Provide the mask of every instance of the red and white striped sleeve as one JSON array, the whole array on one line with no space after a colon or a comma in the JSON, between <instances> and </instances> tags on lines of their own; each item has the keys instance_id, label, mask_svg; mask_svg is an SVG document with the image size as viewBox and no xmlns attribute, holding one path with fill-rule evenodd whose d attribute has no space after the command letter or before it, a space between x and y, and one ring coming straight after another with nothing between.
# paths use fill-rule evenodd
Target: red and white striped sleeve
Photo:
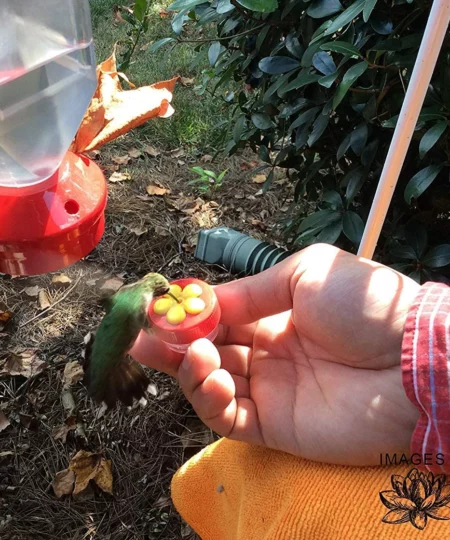
<instances>
[{"instance_id":1,"label":"red and white striped sleeve","mask_svg":"<svg viewBox=\"0 0 450 540\"><path fill-rule=\"evenodd\" d=\"M422 467L434 473L450 473L450 286L438 283L426 283L421 288L408 314L402 344L402 380L407 396L420 412L420 416L413 434L411 444L411 453L420 456Z\"/></svg>"}]
</instances>

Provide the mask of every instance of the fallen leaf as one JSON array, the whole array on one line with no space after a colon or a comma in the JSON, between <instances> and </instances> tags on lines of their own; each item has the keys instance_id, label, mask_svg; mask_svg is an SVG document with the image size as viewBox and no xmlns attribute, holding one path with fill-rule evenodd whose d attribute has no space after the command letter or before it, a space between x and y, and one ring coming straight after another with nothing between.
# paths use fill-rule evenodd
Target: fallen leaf
<instances>
[{"instance_id":1,"label":"fallen leaf","mask_svg":"<svg viewBox=\"0 0 450 540\"><path fill-rule=\"evenodd\" d=\"M147 392L151 395L155 397L158 395L158 391L156 385L152 383L150 383L147 388Z\"/></svg>"},{"instance_id":2,"label":"fallen leaf","mask_svg":"<svg viewBox=\"0 0 450 540\"><path fill-rule=\"evenodd\" d=\"M29 377L36 375L42 371L47 367L47 364L38 357L35 350L26 350L19 353L11 353L9 357L5 360L0 362L0 375L20 376Z\"/></svg>"},{"instance_id":3,"label":"fallen leaf","mask_svg":"<svg viewBox=\"0 0 450 540\"><path fill-rule=\"evenodd\" d=\"M16 455L16 452L10 451L3 451L1 452L0 453L0 458L8 456Z\"/></svg>"},{"instance_id":4,"label":"fallen leaf","mask_svg":"<svg viewBox=\"0 0 450 540\"><path fill-rule=\"evenodd\" d=\"M90 287L95 286L98 280L99 279L90 279L92 280L87 280L85 283L86 285Z\"/></svg>"},{"instance_id":5,"label":"fallen leaf","mask_svg":"<svg viewBox=\"0 0 450 540\"><path fill-rule=\"evenodd\" d=\"M160 196L168 194L170 194L172 190L153 184L146 186L146 190L149 195L153 195Z\"/></svg>"},{"instance_id":6,"label":"fallen leaf","mask_svg":"<svg viewBox=\"0 0 450 540\"><path fill-rule=\"evenodd\" d=\"M175 77L170 80L161 82L135 89L123 90L121 86L119 75L117 71L115 51L109 58L97 66L97 88L76 135L70 149L76 153L80 153L97 149L106 143L115 139L152 118L159 117L166 118L172 115L174 111L171 105L174 87L180 77Z\"/></svg>"},{"instance_id":7,"label":"fallen leaf","mask_svg":"<svg viewBox=\"0 0 450 540\"><path fill-rule=\"evenodd\" d=\"M166 237L170 236L170 234L167 228L158 225L156 226L155 227L155 231L159 236Z\"/></svg>"},{"instance_id":8,"label":"fallen leaf","mask_svg":"<svg viewBox=\"0 0 450 540\"><path fill-rule=\"evenodd\" d=\"M128 229L137 236L141 236L147 233L148 231L148 227L146 226L141 226L137 227Z\"/></svg>"},{"instance_id":9,"label":"fallen leaf","mask_svg":"<svg viewBox=\"0 0 450 540\"><path fill-rule=\"evenodd\" d=\"M114 12L114 17L115 21L122 24L126 24L126 20L122 17L121 12L121 7L117 5L115 5L113 10Z\"/></svg>"},{"instance_id":10,"label":"fallen leaf","mask_svg":"<svg viewBox=\"0 0 450 540\"><path fill-rule=\"evenodd\" d=\"M213 156L209 155L205 154L207 155L203 155L200 159L201 162L205 163L209 163L213 161Z\"/></svg>"},{"instance_id":11,"label":"fallen leaf","mask_svg":"<svg viewBox=\"0 0 450 540\"><path fill-rule=\"evenodd\" d=\"M72 280L67 276L63 274L59 274L52 277L52 284L57 285L61 285L66 286L72 283Z\"/></svg>"},{"instance_id":12,"label":"fallen leaf","mask_svg":"<svg viewBox=\"0 0 450 540\"><path fill-rule=\"evenodd\" d=\"M66 443L68 433L76 429L77 427L76 421L74 417L70 416L66 421L67 422L63 425L53 429L52 432L52 436L54 440L60 440L64 443Z\"/></svg>"},{"instance_id":13,"label":"fallen leaf","mask_svg":"<svg viewBox=\"0 0 450 540\"><path fill-rule=\"evenodd\" d=\"M262 196L263 194L263 190L261 189L259 190L253 195L258 196Z\"/></svg>"},{"instance_id":14,"label":"fallen leaf","mask_svg":"<svg viewBox=\"0 0 450 540\"><path fill-rule=\"evenodd\" d=\"M129 150L128 153L132 158L138 158L142 155L142 151L139 150L135 148L133 148Z\"/></svg>"},{"instance_id":15,"label":"fallen leaf","mask_svg":"<svg viewBox=\"0 0 450 540\"><path fill-rule=\"evenodd\" d=\"M161 153L160 151L156 149L152 146L150 145L148 145L144 147L144 151L149 155L152 157L158 157Z\"/></svg>"},{"instance_id":16,"label":"fallen leaf","mask_svg":"<svg viewBox=\"0 0 450 540\"><path fill-rule=\"evenodd\" d=\"M131 179L131 175L129 173L115 172L109 177L109 181L115 183L125 181L127 181Z\"/></svg>"},{"instance_id":17,"label":"fallen leaf","mask_svg":"<svg viewBox=\"0 0 450 540\"><path fill-rule=\"evenodd\" d=\"M170 152L170 155L175 158L179 158L185 156L185 153L183 149L181 148L177 148L179 149L175 149Z\"/></svg>"},{"instance_id":18,"label":"fallen leaf","mask_svg":"<svg viewBox=\"0 0 450 540\"><path fill-rule=\"evenodd\" d=\"M78 382L83 378L84 374L82 366L76 361L73 361L66 364L64 369L63 378L63 382L65 387L69 387Z\"/></svg>"},{"instance_id":19,"label":"fallen leaf","mask_svg":"<svg viewBox=\"0 0 450 540\"><path fill-rule=\"evenodd\" d=\"M46 291L45 290L41 290L38 297L39 305L40 309L43 310L49 308L51 305L50 299Z\"/></svg>"},{"instance_id":20,"label":"fallen leaf","mask_svg":"<svg viewBox=\"0 0 450 540\"><path fill-rule=\"evenodd\" d=\"M150 42L143 44L139 49L140 51L145 52L148 48L150 46Z\"/></svg>"},{"instance_id":21,"label":"fallen leaf","mask_svg":"<svg viewBox=\"0 0 450 540\"><path fill-rule=\"evenodd\" d=\"M166 10L162 9L161 11L160 9L159 16L162 18L167 18L169 16L169 12Z\"/></svg>"},{"instance_id":22,"label":"fallen leaf","mask_svg":"<svg viewBox=\"0 0 450 540\"><path fill-rule=\"evenodd\" d=\"M186 164L186 162L182 160L178 160L177 163L178 165L182 166Z\"/></svg>"},{"instance_id":23,"label":"fallen leaf","mask_svg":"<svg viewBox=\"0 0 450 540\"><path fill-rule=\"evenodd\" d=\"M244 162L240 164L240 166L241 170L248 170L252 169L257 166L257 162L255 161L252 161L248 162Z\"/></svg>"},{"instance_id":24,"label":"fallen leaf","mask_svg":"<svg viewBox=\"0 0 450 540\"><path fill-rule=\"evenodd\" d=\"M0 311L0 331L2 331L7 324L11 319L13 317L13 313L9 311Z\"/></svg>"},{"instance_id":25,"label":"fallen leaf","mask_svg":"<svg viewBox=\"0 0 450 540\"><path fill-rule=\"evenodd\" d=\"M171 506L172 502L171 501L171 497L167 495L161 495L158 500L152 504L152 508L162 508L166 507Z\"/></svg>"},{"instance_id":26,"label":"fallen leaf","mask_svg":"<svg viewBox=\"0 0 450 540\"><path fill-rule=\"evenodd\" d=\"M37 418L27 414L20 413L19 416L21 425L27 429L34 430L38 428L39 423L37 419Z\"/></svg>"},{"instance_id":27,"label":"fallen leaf","mask_svg":"<svg viewBox=\"0 0 450 540\"><path fill-rule=\"evenodd\" d=\"M39 293L40 287L36 285L36 286L25 287L24 291L28 296L33 297L37 297Z\"/></svg>"},{"instance_id":28,"label":"fallen leaf","mask_svg":"<svg viewBox=\"0 0 450 540\"><path fill-rule=\"evenodd\" d=\"M252 182L258 184L264 183L266 180L266 176L262 174L259 174L252 177Z\"/></svg>"},{"instance_id":29,"label":"fallen leaf","mask_svg":"<svg viewBox=\"0 0 450 540\"><path fill-rule=\"evenodd\" d=\"M118 291L122 286L124 282L121 279L113 277L114 278L107 279L101 287L100 290L105 293L114 293Z\"/></svg>"},{"instance_id":30,"label":"fallen leaf","mask_svg":"<svg viewBox=\"0 0 450 540\"><path fill-rule=\"evenodd\" d=\"M127 165L130 160L130 157L127 153L126 155L120 156L116 156L111 158L113 162L119 165Z\"/></svg>"},{"instance_id":31,"label":"fallen leaf","mask_svg":"<svg viewBox=\"0 0 450 540\"><path fill-rule=\"evenodd\" d=\"M67 469L63 471L56 473L55 478L52 484L53 490L57 498L61 498L64 495L71 495L74 489L75 479L75 471Z\"/></svg>"},{"instance_id":32,"label":"fallen leaf","mask_svg":"<svg viewBox=\"0 0 450 540\"><path fill-rule=\"evenodd\" d=\"M112 494L112 482L111 461L105 459L102 455L81 450L72 458L68 470L75 472L75 485L73 491L74 496L85 490L91 480L103 491Z\"/></svg>"},{"instance_id":33,"label":"fallen leaf","mask_svg":"<svg viewBox=\"0 0 450 540\"><path fill-rule=\"evenodd\" d=\"M190 78L180 77L180 81L179 79L180 84L184 87L189 87L193 85L195 81L195 79L194 78Z\"/></svg>"},{"instance_id":34,"label":"fallen leaf","mask_svg":"<svg viewBox=\"0 0 450 540\"><path fill-rule=\"evenodd\" d=\"M0 432L6 429L10 424L10 423L8 419L4 413L0 409Z\"/></svg>"}]
</instances>

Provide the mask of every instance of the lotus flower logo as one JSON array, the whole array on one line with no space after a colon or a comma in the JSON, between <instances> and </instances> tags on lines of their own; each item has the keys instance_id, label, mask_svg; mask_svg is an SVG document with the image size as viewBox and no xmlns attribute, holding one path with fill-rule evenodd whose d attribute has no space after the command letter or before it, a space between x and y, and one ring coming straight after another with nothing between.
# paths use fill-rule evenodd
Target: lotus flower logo
<instances>
[{"instance_id":1,"label":"lotus flower logo","mask_svg":"<svg viewBox=\"0 0 450 540\"><path fill-rule=\"evenodd\" d=\"M390 524L411 523L414 527L421 530L426 527L428 519L445 520L450 520L450 484L445 484L446 476L441 474L435 477L431 472L426 474L414 468L405 477L398 475L392 475L391 480L393 490L380 492L381 501L390 511L383 517L382 522Z\"/></svg>"}]
</instances>

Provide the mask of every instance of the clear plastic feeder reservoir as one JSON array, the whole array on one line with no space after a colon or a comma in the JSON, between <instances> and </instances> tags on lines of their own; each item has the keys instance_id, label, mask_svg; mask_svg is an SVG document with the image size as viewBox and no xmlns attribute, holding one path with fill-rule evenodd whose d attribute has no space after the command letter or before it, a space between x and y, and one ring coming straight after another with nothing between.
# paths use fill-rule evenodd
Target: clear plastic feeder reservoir
<instances>
[{"instance_id":1,"label":"clear plastic feeder reservoir","mask_svg":"<svg viewBox=\"0 0 450 540\"><path fill-rule=\"evenodd\" d=\"M106 201L105 181L99 168L87 158L71 154L68 150L77 131L96 88L96 68L88 0L0 0L0 18L2 25L0 38L0 272L22 275L46 272L71 264L91 251L101 238L104 227L103 213Z\"/></svg>"}]
</instances>

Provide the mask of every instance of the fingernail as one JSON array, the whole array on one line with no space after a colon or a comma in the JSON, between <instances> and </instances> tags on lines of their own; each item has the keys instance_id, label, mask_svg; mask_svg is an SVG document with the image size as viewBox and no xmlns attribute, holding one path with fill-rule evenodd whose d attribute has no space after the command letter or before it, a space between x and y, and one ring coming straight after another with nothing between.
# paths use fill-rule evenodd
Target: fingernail
<instances>
[{"instance_id":1,"label":"fingernail","mask_svg":"<svg viewBox=\"0 0 450 540\"><path fill-rule=\"evenodd\" d=\"M188 370L191 368L192 364L192 354L189 348L186 353L182 362L181 361L180 369L184 370Z\"/></svg>"}]
</instances>

